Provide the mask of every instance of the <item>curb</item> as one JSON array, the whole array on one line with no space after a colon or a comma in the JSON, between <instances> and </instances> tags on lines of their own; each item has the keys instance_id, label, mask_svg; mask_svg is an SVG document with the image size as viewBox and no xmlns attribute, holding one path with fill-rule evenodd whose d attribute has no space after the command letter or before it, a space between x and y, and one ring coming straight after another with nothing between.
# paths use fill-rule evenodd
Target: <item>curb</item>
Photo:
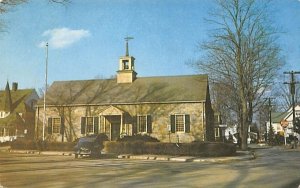
<instances>
[{"instance_id":1,"label":"curb","mask_svg":"<svg viewBox=\"0 0 300 188\"><path fill-rule=\"evenodd\" d=\"M72 152L58 151L46 151L30 150L7 150L8 152L13 153L28 154L44 155L57 155L72 156L73 154Z\"/></svg>"},{"instance_id":2,"label":"curb","mask_svg":"<svg viewBox=\"0 0 300 188\"><path fill-rule=\"evenodd\" d=\"M222 162L241 161L252 160L256 158L256 156L254 152L238 152L241 154L237 156L222 157L210 158L202 158L187 156L177 156L179 157L166 156L140 155L131 155L127 154L123 155L118 155L117 158L120 159L128 159L149 160L164 161L183 162L211 162L215 163Z\"/></svg>"},{"instance_id":3,"label":"curb","mask_svg":"<svg viewBox=\"0 0 300 188\"><path fill-rule=\"evenodd\" d=\"M203 162L218 163L222 162L241 161L252 160L256 158L256 156L255 152L247 151L237 151L237 156L219 157L203 158L188 156L177 156L155 155L134 155L126 154L118 155L117 158L120 159L124 159L143 160L162 161L183 162ZM28 150L5 150L12 153L32 154L39 155L56 155L71 156L75 155L71 152L59 151L48 151Z\"/></svg>"}]
</instances>

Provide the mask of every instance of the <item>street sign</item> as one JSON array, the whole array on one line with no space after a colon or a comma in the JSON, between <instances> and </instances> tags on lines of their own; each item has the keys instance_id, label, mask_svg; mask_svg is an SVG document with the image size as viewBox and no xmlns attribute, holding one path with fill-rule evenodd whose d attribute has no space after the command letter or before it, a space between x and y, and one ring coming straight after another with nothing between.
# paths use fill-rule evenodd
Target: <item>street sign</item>
<instances>
[{"instance_id":1,"label":"street sign","mask_svg":"<svg viewBox=\"0 0 300 188\"><path fill-rule=\"evenodd\" d=\"M282 127L285 128L289 125L289 122L288 121L284 119L285 120L283 120L280 122Z\"/></svg>"}]
</instances>

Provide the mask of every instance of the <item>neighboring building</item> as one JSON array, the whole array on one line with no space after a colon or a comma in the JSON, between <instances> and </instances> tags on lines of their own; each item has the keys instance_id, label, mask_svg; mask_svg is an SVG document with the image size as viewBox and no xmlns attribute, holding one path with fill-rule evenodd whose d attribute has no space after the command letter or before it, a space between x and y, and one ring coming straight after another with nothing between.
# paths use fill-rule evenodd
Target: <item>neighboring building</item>
<instances>
[{"instance_id":1,"label":"neighboring building","mask_svg":"<svg viewBox=\"0 0 300 188\"><path fill-rule=\"evenodd\" d=\"M294 134L293 127L293 117L292 106L290 109L285 112L275 112L271 113L272 124L271 122L271 124L275 134L280 133L285 135L285 137L289 137L289 136ZM300 119L300 105L296 105L295 108L295 115L296 119L298 116ZM267 134L269 131L270 127L270 123L269 121L266 123L267 127ZM298 138L299 140L300 138L299 134L295 133ZM285 123L286 127L282 125L284 125Z\"/></svg>"},{"instance_id":2,"label":"neighboring building","mask_svg":"<svg viewBox=\"0 0 300 188\"><path fill-rule=\"evenodd\" d=\"M214 116L214 126L215 140L218 141L225 142L226 140L225 133L225 129L226 131L227 126L226 124L222 124L222 118L221 113L217 112L217 114L215 111Z\"/></svg>"},{"instance_id":3,"label":"neighboring building","mask_svg":"<svg viewBox=\"0 0 300 188\"><path fill-rule=\"evenodd\" d=\"M18 89L18 84L14 82L11 91L8 82L7 82L5 90L0 91L0 142L12 141L18 137L22 137L33 138L34 134L34 120L35 112L34 107L39 97L34 89Z\"/></svg>"},{"instance_id":4,"label":"neighboring building","mask_svg":"<svg viewBox=\"0 0 300 188\"><path fill-rule=\"evenodd\" d=\"M116 78L112 79L83 80L79 81L57 81L52 84L46 95L46 122L44 127L43 123L44 117L43 102L41 99L37 105L36 118L36 137L40 139L43 137L43 126L45 133L45 139L52 141L71 141L88 134L103 133L107 134L110 140L114 140L125 135L143 134L147 134L158 139L163 142L191 142L195 140L214 140L214 134L213 111L211 105L209 92L208 75L169 76L155 77L137 77L134 67L135 58L128 55L128 48L126 48L126 55L121 57L120 56L119 67Z\"/></svg>"}]
</instances>

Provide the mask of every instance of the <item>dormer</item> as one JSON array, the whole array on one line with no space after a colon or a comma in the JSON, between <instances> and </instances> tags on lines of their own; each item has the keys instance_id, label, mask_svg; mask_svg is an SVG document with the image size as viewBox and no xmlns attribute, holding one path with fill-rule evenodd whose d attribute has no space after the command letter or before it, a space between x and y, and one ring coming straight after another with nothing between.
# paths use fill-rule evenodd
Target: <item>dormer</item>
<instances>
[{"instance_id":1,"label":"dormer","mask_svg":"<svg viewBox=\"0 0 300 188\"><path fill-rule=\"evenodd\" d=\"M126 43L126 51L125 56L120 57L119 62L119 69L117 72L117 83L132 83L136 78L137 73L135 72L134 67L134 63L135 59L134 57L129 55L128 44L128 40L132 39L134 38L128 37L126 39L125 37Z\"/></svg>"}]
</instances>

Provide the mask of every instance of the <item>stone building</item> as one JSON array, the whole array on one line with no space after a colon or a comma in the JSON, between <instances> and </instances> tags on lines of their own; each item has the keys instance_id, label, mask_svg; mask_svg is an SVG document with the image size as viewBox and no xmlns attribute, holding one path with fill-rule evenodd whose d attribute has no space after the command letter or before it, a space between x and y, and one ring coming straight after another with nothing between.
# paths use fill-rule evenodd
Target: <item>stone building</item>
<instances>
[{"instance_id":1,"label":"stone building","mask_svg":"<svg viewBox=\"0 0 300 188\"><path fill-rule=\"evenodd\" d=\"M191 142L195 140L203 141L210 140L214 140L213 110L212 111L209 92L208 75L167 76L155 77L137 77L134 66L135 58L129 55L127 46L125 56L120 57L119 63L119 67L116 78L110 79L103 79L72 81L55 81L48 90L46 100L46 121L43 123L44 116L43 101L38 102L36 114L36 137L41 138L44 130L44 136L47 140L54 141L72 141L77 138L90 134L106 133L110 140L114 140L125 135L143 134L147 134L158 139L163 142Z\"/></svg>"},{"instance_id":2,"label":"stone building","mask_svg":"<svg viewBox=\"0 0 300 188\"><path fill-rule=\"evenodd\" d=\"M25 137L33 140L34 134L34 128L35 112L34 107L39 97L34 89L18 89L18 84L13 82L12 89L10 89L8 81L4 90L0 91L0 142L12 141L18 137Z\"/></svg>"}]
</instances>

